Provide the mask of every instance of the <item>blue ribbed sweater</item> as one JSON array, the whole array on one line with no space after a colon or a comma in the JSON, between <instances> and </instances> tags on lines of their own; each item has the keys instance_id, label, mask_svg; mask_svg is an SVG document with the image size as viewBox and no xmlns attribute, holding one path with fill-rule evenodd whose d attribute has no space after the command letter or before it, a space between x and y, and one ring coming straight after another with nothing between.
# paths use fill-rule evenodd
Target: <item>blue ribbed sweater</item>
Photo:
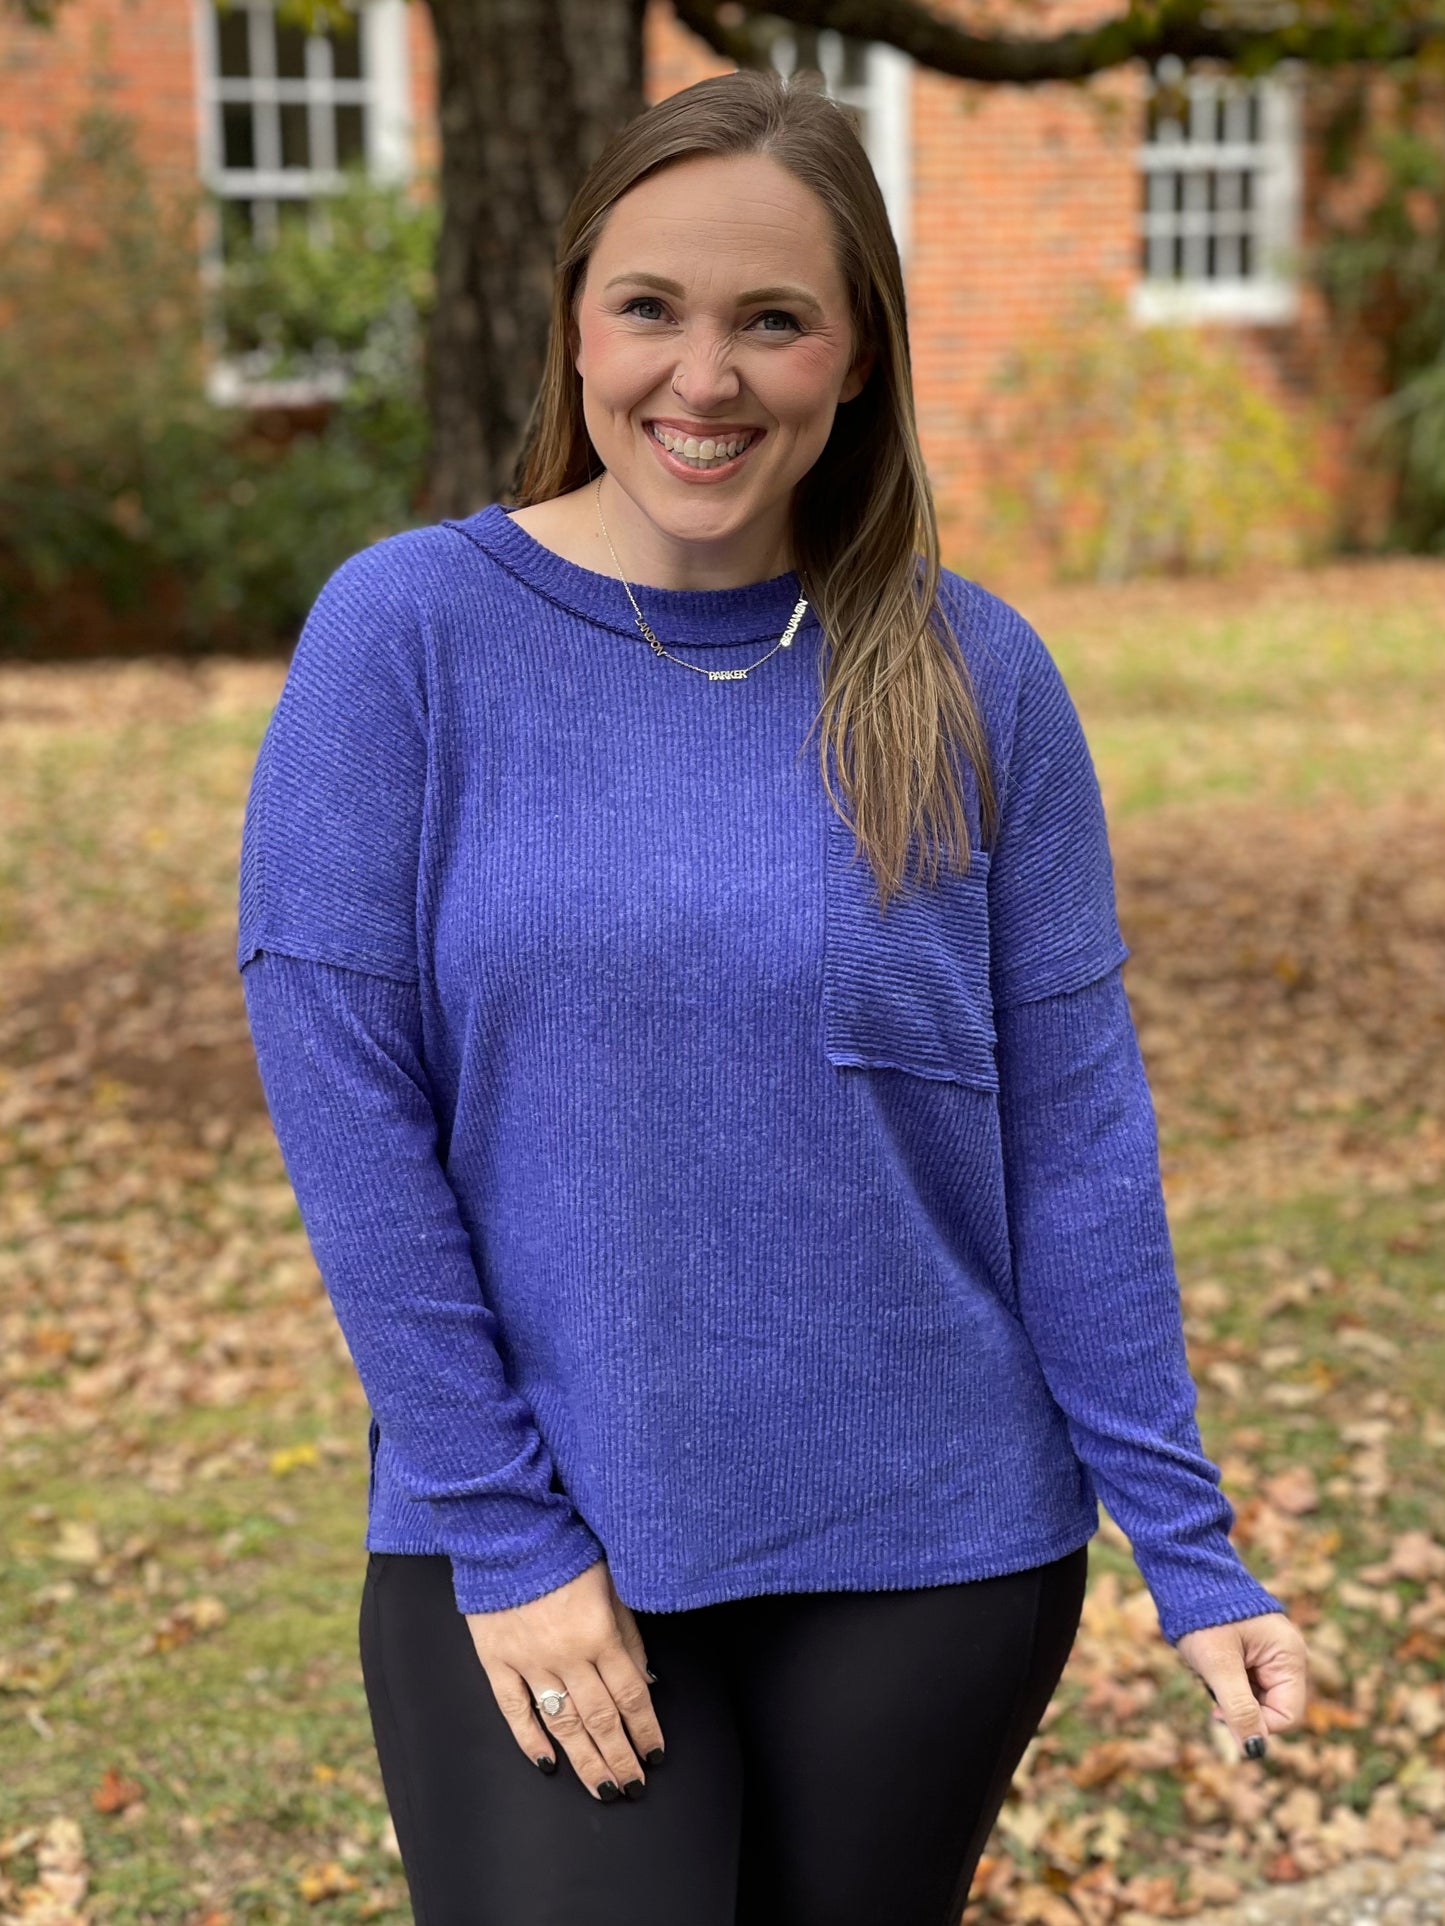
<instances>
[{"instance_id":1,"label":"blue ribbed sweater","mask_svg":"<svg viewBox=\"0 0 1445 1926\"><path fill-rule=\"evenodd\" d=\"M1003 805L998 836L982 851L971 771L972 868L877 909L870 870L823 791L814 737L821 636L811 609L795 641L743 681L716 681L657 658L638 635L622 584L556 556L497 506L388 538L346 560L318 595L255 762L242 837L238 960L265 1095L308 1238L371 1408L367 1549L448 1554L460 1611L494 1610L541 1596L605 1555L622 1600L658 1612L764 1592L915 1587L1012 1571L1054 1559L1092 1538L1101 1497L1128 1537L1170 1643L1190 1629L1284 1608L1251 1576L1228 1537L1235 1515L1201 1446L1160 1179L1155 1118L1125 989L1105 814L1077 713L1043 641L1009 604L949 570L942 590L980 701ZM793 573L725 591L636 589L666 646L701 666L744 666L777 640L802 589Z\"/></svg>"}]
</instances>

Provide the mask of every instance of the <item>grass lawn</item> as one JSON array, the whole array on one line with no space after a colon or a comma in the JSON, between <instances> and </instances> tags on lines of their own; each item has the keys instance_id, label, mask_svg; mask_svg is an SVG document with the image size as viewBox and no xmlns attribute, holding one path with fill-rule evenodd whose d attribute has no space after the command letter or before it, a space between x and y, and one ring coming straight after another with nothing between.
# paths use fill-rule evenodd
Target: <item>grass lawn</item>
<instances>
[{"instance_id":1,"label":"grass lawn","mask_svg":"<svg viewBox=\"0 0 1445 1926\"><path fill-rule=\"evenodd\" d=\"M1210 1718L1207 1694L1166 1645L1117 1527L1094 1539L1085 1625L978 1875L969 1919L1091 1926L1173 1915L1369 1851L1394 1855L1445 1819L1445 1268L1445 564L1400 561L1210 583L1010 591L1055 651L1085 718L1110 812L1131 996L1153 1085L1202 1430L1238 1512L1237 1544L1310 1641L1316 1684L1306 1727L1245 1763ZM5 1394L0 1407L0 1918L188 1926L410 1918L370 1737L356 1648L366 1490L365 1405L307 1250L256 1079L233 960L235 861L246 782L283 665L154 663L0 667L0 1266Z\"/></svg>"}]
</instances>

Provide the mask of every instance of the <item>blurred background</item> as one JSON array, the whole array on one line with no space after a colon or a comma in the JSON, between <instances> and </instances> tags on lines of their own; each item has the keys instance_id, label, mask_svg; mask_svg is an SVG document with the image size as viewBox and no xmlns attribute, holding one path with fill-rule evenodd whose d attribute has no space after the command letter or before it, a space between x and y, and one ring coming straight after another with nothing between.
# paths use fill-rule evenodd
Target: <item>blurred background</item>
<instances>
[{"instance_id":1,"label":"blurred background","mask_svg":"<svg viewBox=\"0 0 1445 1926\"><path fill-rule=\"evenodd\" d=\"M0 1926L208 1926L411 1917L371 1742L354 1643L366 1498L366 1407L307 1248L256 1079L234 960L236 864L247 781L301 621L331 569L372 540L506 496L542 361L556 221L606 135L650 101L738 64L812 70L855 119L886 199L906 272L916 403L949 566L1008 597L1040 628L1083 713L1109 807L1132 999L1153 1089L1203 1434L1236 1507L1239 1548L1307 1635L1316 1683L1305 1727L1244 1768L1170 1650L1117 1527L1102 1519L1079 1643L978 1870L968 1920L1135 1926L1268 1899L1316 1921L1351 1880L1419 1922L1445 1917L1417 1869L1445 1818L1445 634L1445 13L1435 0L1219 0L792 0L773 9L705 0L0 0L0 1764Z\"/></svg>"}]
</instances>

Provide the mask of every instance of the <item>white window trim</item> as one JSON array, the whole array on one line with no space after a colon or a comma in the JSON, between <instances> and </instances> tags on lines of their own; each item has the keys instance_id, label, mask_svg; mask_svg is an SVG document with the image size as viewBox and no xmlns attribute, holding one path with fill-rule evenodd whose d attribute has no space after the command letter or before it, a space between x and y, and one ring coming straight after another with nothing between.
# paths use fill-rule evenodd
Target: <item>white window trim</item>
<instances>
[{"instance_id":1,"label":"white window trim","mask_svg":"<svg viewBox=\"0 0 1445 1926\"><path fill-rule=\"evenodd\" d=\"M863 50L868 75L861 86L843 86L840 78L843 68L843 37L833 29L823 29L818 36L819 62L828 96L864 109L869 158L878 179L901 260L906 270L911 240L912 168L911 104L913 61L903 51L881 42L867 42ZM773 45L773 66L784 74L792 73L793 38L785 32Z\"/></svg>"},{"instance_id":2,"label":"white window trim","mask_svg":"<svg viewBox=\"0 0 1445 1926\"><path fill-rule=\"evenodd\" d=\"M1130 289L1130 315L1140 324L1220 322L1280 324L1295 320L1299 310L1297 262L1301 191L1301 75L1296 62L1285 62L1256 81L1261 97L1262 137L1259 145L1234 149L1222 144L1206 150L1224 165L1258 163L1259 217L1256 233L1269 267L1257 277L1191 282L1152 280L1139 272ZM1135 151L1142 176L1171 166L1170 149L1166 144L1141 142ZM1201 77L1208 86L1216 77Z\"/></svg>"},{"instance_id":3,"label":"white window trim","mask_svg":"<svg viewBox=\"0 0 1445 1926\"><path fill-rule=\"evenodd\" d=\"M413 150L410 93L408 0L362 0L360 24L365 81L332 82L337 98L368 101L372 110L366 116L366 169L372 180L400 182L410 177ZM226 97L227 83L221 79L212 0L192 0L192 35L198 166L201 181L223 197L246 198L308 199L341 186L344 176L335 169L235 171L222 166L218 104ZM249 374L240 358L224 355L215 321L208 314L206 393L214 406L299 406L337 397L345 391L344 375L266 382ZM200 243L202 281L213 286L221 271L221 235L212 209Z\"/></svg>"},{"instance_id":4,"label":"white window trim","mask_svg":"<svg viewBox=\"0 0 1445 1926\"><path fill-rule=\"evenodd\" d=\"M414 150L411 105L408 0L367 0L362 16L365 67L374 75L373 114L369 117L368 164L372 179L382 182L403 182L411 177Z\"/></svg>"}]
</instances>

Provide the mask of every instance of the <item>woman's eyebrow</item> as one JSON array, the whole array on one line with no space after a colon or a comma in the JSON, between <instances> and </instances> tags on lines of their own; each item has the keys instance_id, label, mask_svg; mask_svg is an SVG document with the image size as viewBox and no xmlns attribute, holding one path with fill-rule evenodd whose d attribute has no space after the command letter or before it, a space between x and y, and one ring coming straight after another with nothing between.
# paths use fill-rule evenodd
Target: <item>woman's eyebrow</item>
<instances>
[{"instance_id":1,"label":"woman's eyebrow","mask_svg":"<svg viewBox=\"0 0 1445 1926\"><path fill-rule=\"evenodd\" d=\"M737 297L739 305L761 300L784 300L822 312L822 304L804 289L781 285L745 291ZM621 283L646 285L677 297L685 295L685 289L678 283L666 277L646 272L627 272L613 277L605 284L604 292Z\"/></svg>"}]
</instances>

